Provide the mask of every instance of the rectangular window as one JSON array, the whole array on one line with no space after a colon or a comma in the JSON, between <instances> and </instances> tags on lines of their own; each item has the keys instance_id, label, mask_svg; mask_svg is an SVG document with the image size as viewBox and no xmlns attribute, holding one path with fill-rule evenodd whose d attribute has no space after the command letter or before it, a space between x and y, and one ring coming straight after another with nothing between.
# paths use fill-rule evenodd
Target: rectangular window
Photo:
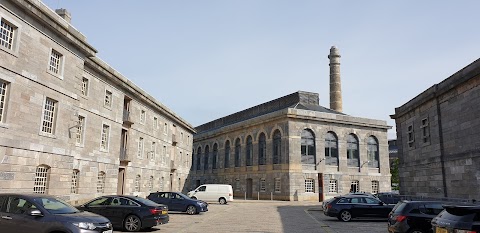
<instances>
[{"instance_id":1,"label":"rectangular window","mask_svg":"<svg viewBox=\"0 0 480 233\"><path fill-rule=\"evenodd\" d=\"M190 136L187 136L187 140L186 144L189 145L190 140Z\"/></svg>"},{"instance_id":2,"label":"rectangular window","mask_svg":"<svg viewBox=\"0 0 480 233\"><path fill-rule=\"evenodd\" d=\"M237 179L235 181L235 190L238 191L241 189L240 181L241 180Z\"/></svg>"},{"instance_id":3,"label":"rectangular window","mask_svg":"<svg viewBox=\"0 0 480 233\"><path fill-rule=\"evenodd\" d=\"M104 106L108 107L112 107L112 92L111 92L107 90L106 89L105 94Z\"/></svg>"},{"instance_id":4,"label":"rectangular window","mask_svg":"<svg viewBox=\"0 0 480 233\"><path fill-rule=\"evenodd\" d=\"M5 121L6 105L7 91L8 83L0 79L0 123Z\"/></svg>"},{"instance_id":5,"label":"rectangular window","mask_svg":"<svg viewBox=\"0 0 480 233\"><path fill-rule=\"evenodd\" d=\"M274 189L275 192L281 192L281 179L279 178L275 178Z\"/></svg>"},{"instance_id":6,"label":"rectangular window","mask_svg":"<svg viewBox=\"0 0 480 233\"><path fill-rule=\"evenodd\" d=\"M163 146L162 157L162 162L165 163L166 162L167 152L167 147L165 146Z\"/></svg>"},{"instance_id":7,"label":"rectangular window","mask_svg":"<svg viewBox=\"0 0 480 233\"><path fill-rule=\"evenodd\" d=\"M103 124L102 126L101 143L101 149L106 151L107 149L108 151L109 141L109 132L110 126Z\"/></svg>"},{"instance_id":8,"label":"rectangular window","mask_svg":"<svg viewBox=\"0 0 480 233\"><path fill-rule=\"evenodd\" d=\"M338 191L337 180L330 180L329 183L329 193L338 193Z\"/></svg>"},{"instance_id":9,"label":"rectangular window","mask_svg":"<svg viewBox=\"0 0 480 233\"><path fill-rule=\"evenodd\" d=\"M0 44L1 46L11 50L13 47L14 37L15 27L8 23L4 20L2 19L0 23Z\"/></svg>"},{"instance_id":10,"label":"rectangular window","mask_svg":"<svg viewBox=\"0 0 480 233\"><path fill-rule=\"evenodd\" d=\"M46 98L44 108L42 123L42 127L41 131L48 134L54 134L55 124L57 101L54 100L49 98Z\"/></svg>"},{"instance_id":11,"label":"rectangular window","mask_svg":"<svg viewBox=\"0 0 480 233\"><path fill-rule=\"evenodd\" d=\"M143 158L144 144L144 139L141 137L140 137L138 142L138 146L137 157L139 158Z\"/></svg>"},{"instance_id":12,"label":"rectangular window","mask_svg":"<svg viewBox=\"0 0 480 233\"><path fill-rule=\"evenodd\" d=\"M305 179L305 192L308 193L313 193L314 191L314 179Z\"/></svg>"},{"instance_id":13,"label":"rectangular window","mask_svg":"<svg viewBox=\"0 0 480 233\"><path fill-rule=\"evenodd\" d=\"M156 142L152 142L151 147L150 158L151 160L155 160L156 156Z\"/></svg>"},{"instance_id":14,"label":"rectangular window","mask_svg":"<svg viewBox=\"0 0 480 233\"><path fill-rule=\"evenodd\" d=\"M154 130L157 130L158 128L158 119L159 118L155 117L153 119L153 124Z\"/></svg>"},{"instance_id":15,"label":"rectangular window","mask_svg":"<svg viewBox=\"0 0 480 233\"><path fill-rule=\"evenodd\" d=\"M79 171L77 170L73 170L72 174L71 187L71 193L74 194L78 194L78 187Z\"/></svg>"},{"instance_id":16,"label":"rectangular window","mask_svg":"<svg viewBox=\"0 0 480 233\"><path fill-rule=\"evenodd\" d=\"M82 78L82 81L81 92L83 96L88 96L89 80L86 78Z\"/></svg>"},{"instance_id":17,"label":"rectangular window","mask_svg":"<svg viewBox=\"0 0 480 233\"><path fill-rule=\"evenodd\" d=\"M379 192L379 181L372 181L372 194L375 194Z\"/></svg>"},{"instance_id":18,"label":"rectangular window","mask_svg":"<svg viewBox=\"0 0 480 233\"><path fill-rule=\"evenodd\" d=\"M413 147L414 141L414 131L413 124L412 124L407 127L407 129L408 143L409 147Z\"/></svg>"},{"instance_id":19,"label":"rectangular window","mask_svg":"<svg viewBox=\"0 0 480 233\"><path fill-rule=\"evenodd\" d=\"M77 125L76 125L77 130L76 135L76 144L79 145L83 144L83 140L84 128L85 117L79 115L78 118Z\"/></svg>"},{"instance_id":20,"label":"rectangular window","mask_svg":"<svg viewBox=\"0 0 480 233\"><path fill-rule=\"evenodd\" d=\"M146 119L146 114L145 110L141 110L140 121L140 123L144 124Z\"/></svg>"},{"instance_id":21,"label":"rectangular window","mask_svg":"<svg viewBox=\"0 0 480 233\"><path fill-rule=\"evenodd\" d=\"M54 74L61 75L61 71L62 65L63 55L56 51L52 49L51 52L49 66L49 71L53 73Z\"/></svg>"},{"instance_id":22,"label":"rectangular window","mask_svg":"<svg viewBox=\"0 0 480 233\"><path fill-rule=\"evenodd\" d=\"M168 125L166 122L164 125L164 134L168 134Z\"/></svg>"},{"instance_id":23,"label":"rectangular window","mask_svg":"<svg viewBox=\"0 0 480 233\"><path fill-rule=\"evenodd\" d=\"M428 143L429 141L429 135L430 137L429 130L429 123L428 118L423 118L425 119L422 119L421 123L422 139L423 143Z\"/></svg>"},{"instance_id":24,"label":"rectangular window","mask_svg":"<svg viewBox=\"0 0 480 233\"><path fill-rule=\"evenodd\" d=\"M266 192L266 180L264 179L260 179L260 192Z\"/></svg>"}]
</instances>

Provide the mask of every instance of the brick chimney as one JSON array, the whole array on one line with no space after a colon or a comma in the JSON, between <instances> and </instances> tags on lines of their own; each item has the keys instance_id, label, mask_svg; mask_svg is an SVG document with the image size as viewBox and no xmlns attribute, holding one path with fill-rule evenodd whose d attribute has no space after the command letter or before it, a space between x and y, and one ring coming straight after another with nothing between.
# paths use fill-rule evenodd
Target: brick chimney
<instances>
[{"instance_id":1,"label":"brick chimney","mask_svg":"<svg viewBox=\"0 0 480 233\"><path fill-rule=\"evenodd\" d=\"M330 109L340 112L344 111L343 110L343 106L341 89L340 68L340 56L339 51L335 46L331 46L330 53L328 57L330 60L330 65L329 63L330 69Z\"/></svg>"},{"instance_id":2,"label":"brick chimney","mask_svg":"<svg viewBox=\"0 0 480 233\"><path fill-rule=\"evenodd\" d=\"M69 23L71 23L71 15L66 9L60 8L62 9L56 9L55 12L61 17Z\"/></svg>"}]
</instances>

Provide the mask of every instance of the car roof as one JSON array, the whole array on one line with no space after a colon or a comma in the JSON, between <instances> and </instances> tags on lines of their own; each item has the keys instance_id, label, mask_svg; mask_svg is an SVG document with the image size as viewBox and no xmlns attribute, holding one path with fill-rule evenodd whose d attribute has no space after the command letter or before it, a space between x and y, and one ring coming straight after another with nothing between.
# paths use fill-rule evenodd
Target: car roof
<instances>
[{"instance_id":1,"label":"car roof","mask_svg":"<svg viewBox=\"0 0 480 233\"><path fill-rule=\"evenodd\" d=\"M30 198L47 197L54 198L58 198L58 197L51 195L46 194L32 193L0 193L0 196L16 196Z\"/></svg>"}]
</instances>

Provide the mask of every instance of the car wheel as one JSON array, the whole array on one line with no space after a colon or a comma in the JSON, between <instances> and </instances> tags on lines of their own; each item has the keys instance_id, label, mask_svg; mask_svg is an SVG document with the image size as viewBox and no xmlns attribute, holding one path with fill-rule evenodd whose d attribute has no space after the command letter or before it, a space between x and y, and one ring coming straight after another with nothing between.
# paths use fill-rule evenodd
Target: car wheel
<instances>
[{"instance_id":1,"label":"car wheel","mask_svg":"<svg viewBox=\"0 0 480 233\"><path fill-rule=\"evenodd\" d=\"M219 203L222 204L227 204L227 203L226 199L222 197L222 198L219 199Z\"/></svg>"},{"instance_id":2,"label":"car wheel","mask_svg":"<svg viewBox=\"0 0 480 233\"><path fill-rule=\"evenodd\" d=\"M197 210L195 206L191 205L189 205L186 210L186 213L190 215L193 215L197 213Z\"/></svg>"},{"instance_id":3,"label":"car wheel","mask_svg":"<svg viewBox=\"0 0 480 233\"><path fill-rule=\"evenodd\" d=\"M418 229L411 229L413 230L409 230L408 233L426 233L422 230Z\"/></svg>"},{"instance_id":4,"label":"car wheel","mask_svg":"<svg viewBox=\"0 0 480 233\"><path fill-rule=\"evenodd\" d=\"M342 210L344 211L341 211L338 218L342 221L345 222L351 221L352 217L351 213L347 210Z\"/></svg>"},{"instance_id":5,"label":"car wheel","mask_svg":"<svg viewBox=\"0 0 480 233\"><path fill-rule=\"evenodd\" d=\"M190 198L196 200L198 199L194 196L193 196Z\"/></svg>"},{"instance_id":6,"label":"car wheel","mask_svg":"<svg viewBox=\"0 0 480 233\"><path fill-rule=\"evenodd\" d=\"M134 215L128 215L124 221L124 226L125 230L129 231L130 232L136 232L140 230L141 228L141 219Z\"/></svg>"}]
</instances>

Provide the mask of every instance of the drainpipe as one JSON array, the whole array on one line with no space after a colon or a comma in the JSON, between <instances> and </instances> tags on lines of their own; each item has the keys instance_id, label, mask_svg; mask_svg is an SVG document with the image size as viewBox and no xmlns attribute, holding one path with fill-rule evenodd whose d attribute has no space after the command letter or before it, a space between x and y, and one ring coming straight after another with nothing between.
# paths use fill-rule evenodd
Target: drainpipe
<instances>
[{"instance_id":1,"label":"drainpipe","mask_svg":"<svg viewBox=\"0 0 480 233\"><path fill-rule=\"evenodd\" d=\"M438 90L438 84L436 84L435 87L435 101L438 119L439 135L440 151L441 169L442 175L443 189L443 193L444 197L448 197L445 169L445 161L444 142L443 138L442 119L441 110L439 101Z\"/></svg>"}]
</instances>

